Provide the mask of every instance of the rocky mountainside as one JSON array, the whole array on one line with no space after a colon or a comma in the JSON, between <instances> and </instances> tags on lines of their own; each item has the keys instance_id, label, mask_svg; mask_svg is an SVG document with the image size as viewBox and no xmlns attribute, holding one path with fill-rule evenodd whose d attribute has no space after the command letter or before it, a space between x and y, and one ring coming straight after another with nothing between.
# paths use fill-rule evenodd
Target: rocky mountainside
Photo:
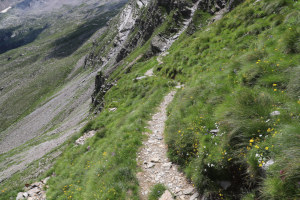
<instances>
[{"instance_id":1,"label":"rocky mountainside","mask_svg":"<svg viewBox=\"0 0 300 200\"><path fill-rule=\"evenodd\" d=\"M201 23L199 26L193 19L196 10L207 13L210 15L217 15L211 22L221 17L242 2L239 0L224 1L220 0L195 1L176 0L154 1L145 0L137 1L133 0L128 3L120 14L110 22L107 30L103 37L93 43L93 49L85 59L85 67L93 66L100 69L105 73L100 76L109 76L123 60L133 51L151 41L147 51L141 56L147 59L160 53L165 52L182 33L188 29L190 34L195 31L201 28ZM93 101L96 107L102 101L103 91L96 89L93 96ZM164 23L167 23L166 27L160 30L157 28ZM111 87L105 86L104 82L99 82L102 84L105 91ZM101 88L102 85L97 85L99 81L96 81L96 88ZM98 92L99 99L96 101Z\"/></svg>"}]
</instances>

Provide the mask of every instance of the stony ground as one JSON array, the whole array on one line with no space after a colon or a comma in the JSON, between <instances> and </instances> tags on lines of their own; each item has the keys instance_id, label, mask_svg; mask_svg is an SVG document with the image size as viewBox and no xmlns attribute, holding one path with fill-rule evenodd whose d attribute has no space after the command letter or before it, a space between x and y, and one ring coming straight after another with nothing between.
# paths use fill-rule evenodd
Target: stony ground
<instances>
[{"instance_id":1,"label":"stony ground","mask_svg":"<svg viewBox=\"0 0 300 200\"><path fill-rule=\"evenodd\" d=\"M142 200L146 200L149 193L153 185L161 183L165 185L177 199L188 200L193 200L198 199L199 194L196 191L192 184L187 181L183 173L178 171L178 168L175 164L171 163L167 157L167 147L164 142L164 133L165 122L167 118L166 109L170 102L172 101L176 91L172 91L165 97L159 108L157 113L153 115L152 119L149 123L149 128L152 133L145 133L149 138L143 142L143 146L138 155L138 161L140 168L143 170L137 174L141 190L140 196Z\"/></svg>"}]
</instances>

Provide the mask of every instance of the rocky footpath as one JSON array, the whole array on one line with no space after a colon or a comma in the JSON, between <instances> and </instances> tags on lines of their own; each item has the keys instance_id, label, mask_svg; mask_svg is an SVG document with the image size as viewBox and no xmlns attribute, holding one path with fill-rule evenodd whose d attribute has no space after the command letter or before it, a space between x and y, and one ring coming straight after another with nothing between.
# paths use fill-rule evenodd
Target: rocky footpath
<instances>
[{"instance_id":1,"label":"rocky footpath","mask_svg":"<svg viewBox=\"0 0 300 200\"><path fill-rule=\"evenodd\" d=\"M51 178L49 177L48 177L43 180L39 182L34 183L30 185L25 185L24 191L26 192L21 192L17 194L16 200L46 200L46 193L45 188L47 188L47 181Z\"/></svg>"},{"instance_id":2,"label":"rocky footpath","mask_svg":"<svg viewBox=\"0 0 300 200\"><path fill-rule=\"evenodd\" d=\"M193 185L187 181L184 174L178 170L178 166L169 161L167 157L167 147L164 142L164 135L163 135L165 124L167 117L166 113L166 109L170 102L172 101L176 91L172 91L166 96L161 104L157 113L153 115L152 119L149 123L149 128L152 133L145 133L149 138L143 142L143 146L138 155L138 163L142 171L137 174L140 186L140 196L142 200L146 200L149 193L151 189L154 185L159 183L163 184L175 195L176 199L183 200L194 200L198 199L199 195ZM170 200L170 194L164 194L161 199Z\"/></svg>"}]
</instances>

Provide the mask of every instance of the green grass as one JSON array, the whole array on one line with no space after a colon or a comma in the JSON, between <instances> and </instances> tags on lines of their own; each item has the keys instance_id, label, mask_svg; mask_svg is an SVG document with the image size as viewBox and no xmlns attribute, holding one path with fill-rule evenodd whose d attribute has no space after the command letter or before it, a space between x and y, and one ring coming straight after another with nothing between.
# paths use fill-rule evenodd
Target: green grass
<instances>
[{"instance_id":1,"label":"green grass","mask_svg":"<svg viewBox=\"0 0 300 200\"><path fill-rule=\"evenodd\" d=\"M299 130L296 125L299 121L299 78L295 78L298 74L300 62L300 56L298 52L299 44L299 11L300 6L298 2L288 1L265 1L257 2L254 6L254 1L246 1L218 22L202 29L207 31L199 31L191 36L182 36L170 50L171 54L164 59L165 66L161 70L161 74L184 83L185 87L176 96L169 108L169 116L166 129L166 138L169 149L169 156L173 162L180 164L187 175L194 183L200 192L213 199L247 199L251 198L272 199L297 199L299 195L299 155L295 152L299 152ZM226 190L221 187L220 181L231 181L231 186ZM266 170L262 168L271 158L276 163ZM272 111L281 111L279 116L269 116ZM280 170L291 175L283 180ZM214 135L209 131L219 128L218 134Z\"/></svg>"},{"instance_id":2,"label":"green grass","mask_svg":"<svg viewBox=\"0 0 300 200\"><path fill-rule=\"evenodd\" d=\"M47 199L139 199L139 190L136 174L139 170L136 161L136 154L144 138L141 133L146 130L146 124L164 96L177 81L185 84L184 88L178 91L168 110L168 119L166 123L165 136L168 147L168 155L173 162L177 163L196 187L199 192L210 199L275 199L299 199L300 170L299 165L299 139L300 95L299 68L300 64L299 43L300 23L299 2L290 0L264 0L260 1L248 0L223 17L220 21L207 26L206 21L210 16L205 13L197 13L194 24L203 24L200 30L191 36L184 34L174 43L167 56L163 58L164 64L159 66L155 58L149 60L141 59L128 71L126 65L148 50L150 42L135 50L113 74L109 80L118 80L118 84L111 88L104 98L105 107L101 113L87 124L80 132L69 141L67 149L47 174L56 173L56 177L50 178ZM74 142L80 135L90 130L97 130L97 136L90 139L82 146L75 146ZM153 67L156 75L139 81L132 81ZM169 20L156 30L155 34L168 30ZM158 198L157 194L164 186L158 185L152 189L154 199ZM230 187L224 189L221 184L222 180L230 182ZM273 111L280 111L280 116L270 116ZM267 168L264 165L270 161L275 162ZM117 107L116 112L109 112L109 108ZM219 132L210 132L217 128Z\"/></svg>"},{"instance_id":3,"label":"green grass","mask_svg":"<svg viewBox=\"0 0 300 200\"><path fill-rule=\"evenodd\" d=\"M155 58L144 63L137 63L130 74L119 74L120 78L117 84L105 96L105 108L100 115L86 125L81 133L91 130L97 130L97 136L87 141L85 145L75 147L73 141L71 141L67 150L61 158L57 162L49 174L55 173L57 176L53 178L49 181L50 187L47 193L47 198L52 199L64 199L68 198L77 199L138 199L138 183L135 175L137 170L136 158L136 154L143 138L142 132L145 131L146 123L150 118L150 114L153 113L167 91L169 91L169 80L161 77L150 77L137 82L133 81L136 76L141 75L151 67L157 63ZM118 110L112 113L107 110L112 106ZM89 145L91 150L86 150Z\"/></svg>"},{"instance_id":4,"label":"green grass","mask_svg":"<svg viewBox=\"0 0 300 200\"><path fill-rule=\"evenodd\" d=\"M83 132L93 129L98 131L100 136L89 140L83 147L76 147L72 144L61 159L57 163L50 173L54 172L59 175L51 180L48 195L49 199L88 199L92 198L105 199L138 199L138 184L135 175L138 170L136 164L136 153L141 144L142 136L147 120L168 89L170 78L185 84L184 88L178 92L168 110L168 119L165 132L171 160L180 165L182 169L193 182L201 194L213 199L297 199L299 192L298 140L299 108L299 52L299 3L291 1L261 1L254 4L254 0L243 3L217 23L207 25L196 17L194 23L206 25L191 36L183 35L174 44L170 50L170 54L164 58L164 65L158 66L154 59L147 61L141 59L130 70L126 70L126 64L145 52L149 46L149 42L131 54L125 64L119 67L110 79L119 79L118 85L113 87L105 96L105 109L99 116L89 123ZM155 67L157 76L136 82L132 81L135 77L142 75L150 67ZM222 188L220 181L229 181L231 185L228 189ZM273 159L276 162L265 171L264 164ZM167 30L168 20L155 33ZM111 114L106 110L110 107L118 107L117 111ZM274 111L281 111L279 116L269 116ZM218 133L210 133L214 129L219 129ZM198 13L208 19L208 14ZM90 151L86 150L88 146L92 147Z\"/></svg>"},{"instance_id":5,"label":"green grass","mask_svg":"<svg viewBox=\"0 0 300 200\"><path fill-rule=\"evenodd\" d=\"M148 200L158 200L163 194L166 190L167 188L162 184L158 184L154 185L151 189L151 191L149 195Z\"/></svg>"}]
</instances>

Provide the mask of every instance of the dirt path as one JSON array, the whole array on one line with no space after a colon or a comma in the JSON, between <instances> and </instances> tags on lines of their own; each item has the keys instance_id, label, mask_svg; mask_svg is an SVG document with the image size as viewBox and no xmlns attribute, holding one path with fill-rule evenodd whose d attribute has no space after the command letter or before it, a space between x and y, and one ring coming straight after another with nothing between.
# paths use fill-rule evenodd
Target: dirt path
<instances>
[{"instance_id":1,"label":"dirt path","mask_svg":"<svg viewBox=\"0 0 300 200\"><path fill-rule=\"evenodd\" d=\"M153 185L161 183L165 185L176 197L176 199L189 200L193 200L197 199L199 195L196 191L194 187L187 181L183 173L179 172L176 165L171 163L167 157L167 147L164 141L164 134L165 122L167 118L166 109L170 102L172 101L176 91L172 91L166 96L161 104L157 113L153 115L152 120L148 122L149 128L152 133L145 133L149 138L143 142L143 146L138 155L138 163L142 171L137 174L139 182L140 188L140 196L142 200L147 200L147 197Z\"/></svg>"}]
</instances>

